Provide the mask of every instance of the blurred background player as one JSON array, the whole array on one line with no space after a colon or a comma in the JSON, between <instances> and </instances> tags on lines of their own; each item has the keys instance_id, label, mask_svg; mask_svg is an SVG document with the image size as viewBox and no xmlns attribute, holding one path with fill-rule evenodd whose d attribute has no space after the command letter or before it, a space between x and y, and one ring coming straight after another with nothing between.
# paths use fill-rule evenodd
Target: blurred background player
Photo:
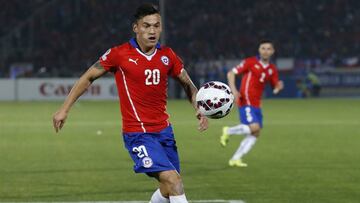
<instances>
[{"instance_id":1,"label":"blurred background player","mask_svg":"<svg viewBox=\"0 0 360 203\"><path fill-rule=\"evenodd\" d=\"M93 81L109 72L113 73L116 81L120 102L123 126L123 138L127 149L134 162L134 172L139 173L144 173L159 180L159 187L151 197L151 203L187 203L180 174L180 165L172 127L168 120L169 116L166 112L168 76L171 76L180 82L193 106L197 110L195 99L197 90L184 68L181 60L171 49L158 43L162 28L161 17L157 8L150 4L144 4L137 9L133 26L136 36L128 42L110 49L93 65L84 73L74 86L62 106L55 114L53 118L54 127L57 133L63 126L69 111L74 102L83 94ZM207 129L207 119L197 112L200 132Z\"/></svg>"},{"instance_id":2,"label":"blurred background player","mask_svg":"<svg viewBox=\"0 0 360 203\"><path fill-rule=\"evenodd\" d=\"M320 95L321 87L321 83L319 78L313 71L309 71L308 75L307 73L307 78L309 85L308 84L311 94L312 97L319 97Z\"/></svg>"},{"instance_id":3,"label":"blurred background player","mask_svg":"<svg viewBox=\"0 0 360 203\"><path fill-rule=\"evenodd\" d=\"M239 113L241 124L231 127L224 126L220 141L221 145L225 147L227 144L231 135L243 135L245 136L235 153L229 161L229 166L245 167L248 165L242 161L242 157L249 152L256 142L258 136L259 138L262 124L261 97L264 91L267 82L269 82L273 88L273 93L276 94L283 89L283 82L279 80L277 68L270 60L275 51L273 43L268 40L264 40L259 43L258 53L259 51L259 56L247 58L238 65L228 72L227 76L229 85L235 97L239 109ZM235 76L238 75L242 75L240 90L237 90Z\"/></svg>"}]
</instances>

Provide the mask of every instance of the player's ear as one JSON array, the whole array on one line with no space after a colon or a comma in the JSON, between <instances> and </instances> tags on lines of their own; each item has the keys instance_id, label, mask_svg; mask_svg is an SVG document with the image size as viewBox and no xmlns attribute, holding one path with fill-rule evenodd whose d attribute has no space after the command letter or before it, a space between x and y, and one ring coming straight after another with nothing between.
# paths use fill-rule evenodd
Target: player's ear
<instances>
[{"instance_id":1,"label":"player's ear","mask_svg":"<svg viewBox=\"0 0 360 203\"><path fill-rule=\"evenodd\" d=\"M275 50L273 46L272 47L271 51L272 49L272 54L273 56L275 54Z\"/></svg>"},{"instance_id":2,"label":"player's ear","mask_svg":"<svg viewBox=\"0 0 360 203\"><path fill-rule=\"evenodd\" d=\"M137 33L138 31L137 22L135 22L132 24L133 28L133 32Z\"/></svg>"},{"instance_id":3,"label":"player's ear","mask_svg":"<svg viewBox=\"0 0 360 203\"><path fill-rule=\"evenodd\" d=\"M275 48L273 44L274 43L270 43L272 52L273 55L275 52Z\"/></svg>"}]
</instances>

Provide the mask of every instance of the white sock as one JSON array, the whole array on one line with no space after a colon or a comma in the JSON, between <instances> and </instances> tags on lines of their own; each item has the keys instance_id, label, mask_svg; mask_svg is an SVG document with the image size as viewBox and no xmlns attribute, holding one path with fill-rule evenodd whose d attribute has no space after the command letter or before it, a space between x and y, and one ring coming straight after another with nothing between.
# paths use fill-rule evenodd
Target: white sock
<instances>
[{"instance_id":1,"label":"white sock","mask_svg":"<svg viewBox=\"0 0 360 203\"><path fill-rule=\"evenodd\" d=\"M247 154L256 142L257 138L255 136L251 135L247 135L242 141L239 147L231 159L234 160L240 159L246 154Z\"/></svg>"},{"instance_id":2,"label":"white sock","mask_svg":"<svg viewBox=\"0 0 360 203\"><path fill-rule=\"evenodd\" d=\"M177 196L172 196L168 197L170 198L170 203L188 203L188 202L186 198L185 194Z\"/></svg>"},{"instance_id":3,"label":"white sock","mask_svg":"<svg viewBox=\"0 0 360 203\"><path fill-rule=\"evenodd\" d=\"M228 128L227 133L231 135L250 135L251 133L250 127L247 125L243 124L239 124L239 125L231 127Z\"/></svg>"},{"instance_id":4,"label":"white sock","mask_svg":"<svg viewBox=\"0 0 360 203\"><path fill-rule=\"evenodd\" d=\"M168 203L171 201L167 198L163 197L160 191L160 189L157 189L153 194L151 198L151 199L150 203Z\"/></svg>"}]
</instances>

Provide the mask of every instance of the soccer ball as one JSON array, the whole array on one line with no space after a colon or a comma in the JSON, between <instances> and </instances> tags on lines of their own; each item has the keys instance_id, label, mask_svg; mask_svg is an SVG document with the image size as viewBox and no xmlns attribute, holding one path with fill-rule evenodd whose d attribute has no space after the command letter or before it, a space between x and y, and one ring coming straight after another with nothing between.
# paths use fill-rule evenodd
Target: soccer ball
<instances>
[{"instance_id":1,"label":"soccer ball","mask_svg":"<svg viewBox=\"0 0 360 203\"><path fill-rule=\"evenodd\" d=\"M217 81L211 81L204 84L199 90L196 96L197 107L201 113L209 118L214 119L218 119L228 115L233 105L234 97L229 87L225 84L221 82Z\"/></svg>"}]
</instances>

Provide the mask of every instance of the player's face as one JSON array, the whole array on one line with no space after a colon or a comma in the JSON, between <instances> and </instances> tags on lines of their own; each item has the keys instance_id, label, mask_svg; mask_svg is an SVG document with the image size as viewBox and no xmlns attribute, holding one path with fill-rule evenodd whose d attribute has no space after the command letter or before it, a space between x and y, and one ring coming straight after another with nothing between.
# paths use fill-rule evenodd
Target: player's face
<instances>
[{"instance_id":1,"label":"player's face","mask_svg":"<svg viewBox=\"0 0 360 203\"><path fill-rule=\"evenodd\" d=\"M265 60L269 60L274 53L275 51L273 45L270 43L265 43L261 44L258 51L259 51L260 57L261 59Z\"/></svg>"},{"instance_id":2,"label":"player's face","mask_svg":"<svg viewBox=\"0 0 360 203\"><path fill-rule=\"evenodd\" d=\"M141 47L148 48L153 48L158 43L162 29L161 20L161 18L159 14L151 14L153 15L149 15L145 16L137 21L133 26L133 30L136 34L136 37L138 42Z\"/></svg>"}]
</instances>

